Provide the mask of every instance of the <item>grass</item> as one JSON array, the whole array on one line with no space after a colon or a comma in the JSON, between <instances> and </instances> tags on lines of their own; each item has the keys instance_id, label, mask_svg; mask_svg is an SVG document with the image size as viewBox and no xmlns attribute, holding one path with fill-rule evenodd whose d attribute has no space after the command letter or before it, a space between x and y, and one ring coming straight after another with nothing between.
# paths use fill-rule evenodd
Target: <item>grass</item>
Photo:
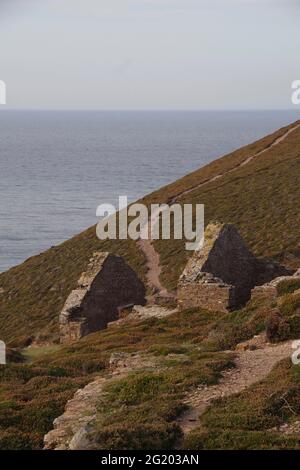
<instances>
[{"instance_id":1,"label":"grass","mask_svg":"<svg viewBox=\"0 0 300 470\"><path fill-rule=\"evenodd\" d=\"M279 296L281 296L294 293L295 291L300 290L300 279L293 279L291 280L284 280L280 282L277 286L277 292Z\"/></svg>"},{"instance_id":2,"label":"grass","mask_svg":"<svg viewBox=\"0 0 300 470\"><path fill-rule=\"evenodd\" d=\"M108 241L102 242L96 238L95 230L92 228L64 243L28 260L21 265L11 269L7 272L0 275L0 285L4 290L4 294L0 294L0 338L12 346L25 347L31 343L33 339L37 339L41 342L58 341L58 316L70 291L74 288L80 275L85 268L94 251L111 251L123 256L133 269L140 273L141 279L145 274L145 259L133 241Z\"/></svg>"},{"instance_id":3,"label":"grass","mask_svg":"<svg viewBox=\"0 0 300 470\"><path fill-rule=\"evenodd\" d=\"M217 383L223 370L233 366L234 354L223 353L223 349L234 348L237 343L263 330L267 321L269 309L262 303L256 302L248 305L241 311L224 314L197 309L178 312L161 319L153 318L142 321L133 321L125 324L111 325L108 329L92 334L73 344L51 348L39 348L33 353L34 348L25 351L26 364L12 363L0 369L0 449L41 448L43 435L52 428L52 421L63 412L66 401L71 398L77 389L92 381L97 376L110 376L109 359L113 352L139 353L155 360L156 368L148 368L116 380L107 389L99 404L96 425L93 430L93 438L97 443L97 448L122 449L149 449L172 448L181 436L176 419L184 409L183 397L186 392L202 384L209 386Z\"/></svg>"},{"instance_id":4,"label":"grass","mask_svg":"<svg viewBox=\"0 0 300 470\"><path fill-rule=\"evenodd\" d=\"M94 250L111 251L123 257L144 281L146 270L144 255L133 241L98 241L93 227L81 234L51 249L0 275L0 337L9 344L9 365L0 367L0 449L41 449L43 435L52 428L53 419L61 414L67 401L75 391L98 376L109 375L109 358L112 352L136 352L156 358L160 364L158 370L145 370L118 380L109 388L99 405L94 433L99 448L122 449L148 449L173 448L181 433L175 422L177 416L184 409L183 394L201 384L211 385L218 381L222 370L232 366L232 356L221 352L264 330L273 307L263 302L250 302L243 310L226 314L195 309L173 314L169 317L116 325L67 346L58 346L58 314ZM237 170L181 198L180 202L204 203L206 207L206 223L212 220L235 223L257 256L272 256L293 267L298 267L300 258L299 212L298 207L300 192L300 129L278 146ZM299 371L283 362L267 380L235 397L218 401L204 416L204 429L194 432L184 444L189 448L299 448L298 436L289 437L267 432L270 427L289 421L299 414ZM231 169L272 142L287 129L282 129L276 133L220 159L164 188L144 198L141 202L167 202L179 193L191 188L213 176ZM163 267L161 278L164 285L174 290L188 255L181 240L155 241ZM289 333L294 337L300 333L300 304L296 285L281 285L279 306L283 320L289 324ZM26 349L33 340L55 345ZM11 347L25 348L22 355ZM285 406L282 396L288 401L289 407Z\"/></svg>"},{"instance_id":5,"label":"grass","mask_svg":"<svg viewBox=\"0 0 300 470\"><path fill-rule=\"evenodd\" d=\"M173 438L178 437L178 430L172 422L183 407L181 400L184 391L201 383L209 384L214 383L219 379L221 370L232 365L232 358L219 352L209 353L198 350L199 343L215 323L218 314L195 310L175 314L163 319L152 319L112 327L86 337L79 342L68 346L60 347L53 351L38 350L36 354L30 356L31 363L19 364L14 363L0 367L0 449L41 448L43 435L52 428L52 421L63 412L66 401L72 397L75 391L98 376L110 374L109 361L111 353L116 351L135 352L157 357L161 370L134 375L115 384L108 392L108 403L110 407L106 415L107 420L98 445L104 437L120 442L120 435L132 442L137 442L139 434L138 430L144 429L139 438L152 440L155 434L157 445L174 442ZM144 421L137 426L137 416L144 416ZM119 419L111 420L111 414ZM184 343L181 351L177 346ZM166 350L170 350L170 356L166 355ZM155 343L156 350L152 351ZM161 348L165 348L161 355ZM140 439L140 446L144 445Z\"/></svg>"},{"instance_id":6,"label":"grass","mask_svg":"<svg viewBox=\"0 0 300 470\"><path fill-rule=\"evenodd\" d=\"M280 310L283 315L283 316L288 317L296 314L300 314L300 293L296 293L292 294L287 294L283 297L280 299L279 306Z\"/></svg>"},{"instance_id":7,"label":"grass","mask_svg":"<svg viewBox=\"0 0 300 470\"><path fill-rule=\"evenodd\" d=\"M202 354L194 352L184 363L171 361L162 361L160 371L145 371L131 374L125 378L118 380L107 388L104 395L99 403L96 421L91 432L92 439L95 443L97 449L172 449L181 437L181 431L175 420L187 408L182 400L186 391L202 384L208 385L216 383L220 377L220 371L232 366L232 357L221 354Z\"/></svg>"},{"instance_id":8,"label":"grass","mask_svg":"<svg viewBox=\"0 0 300 470\"><path fill-rule=\"evenodd\" d=\"M276 427L293 422L300 419L300 366L292 366L290 360L285 360L277 366L266 380L233 397L219 399L205 413L202 420L203 428L191 433L186 439L184 446L189 449L248 449L300 449L300 434L294 433L288 436L282 433L276 432Z\"/></svg>"},{"instance_id":9,"label":"grass","mask_svg":"<svg viewBox=\"0 0 300 470\"><path fill-rule=\"evenodd\" d=\"M88 381L88 376L75 378L65 370L53 367L47 368L32 366L11 364L7 366L0 366L1 387L0 398L0 450L12 449L16 450L25 449L37 449L42 447L43 436L52 426L53 420L63 412L66 401L72 397L77 388L81 387Z\"/></svg>"},{"instance_id":10,"label":"grass","mask_svg":"<svg viewBox=\"0 0 300 470\"><path fill-rule=\"evenodd\" d=\"M223 354L223 349L234 348L237 343L264 329L267 317L265 305L253 302L241 311L224 314L197 309L178 312L161 319L154 318L111 326L107 329L90 335L75 343L65 346L57 346L53 349L41 348L26 350L25 359L32 362L20 364L12 363L0 369L0 448L16 448L20 445L35 449L42 447L43 434L51 429L53 419L61 414L67 400L71 398L76 390L92 380L96 376L105 376L110 373L109 364L110 355L115 352L139 353L156 359L158 365L155 370L145 370L117 381L108 389L106 399L99 406L98 427L94 430L99 447L106 445L112 448L143 448L172 446L181 435L174 420L185 407L182 400L185 392L202 384L211 385L217 382L225 368L232 367L234 354ZM13 437L12 443L7 444L9 436Z\"/></svg>"},{"instance_id":11,"label":"grass","mask_svg":"<svg viewBox=\"0 0 300 470\"><path fill-rule=\"evenodd\" d=\"M59 349L59 345L53 345L44 346L36 347L38 346L23 349L20 352L23 358L23 362L30 363L37 359L39 359L44 356L55 352Z\"/></svg>"},{"instance_id":12,"label":"grass","mask_svg":"<svg viewBox=\"0 0 300 470\"><path fill-rule=\"evenodd\" d=\"M206 223L212 220L235 223L255 253L262 256L273 256L284 261L287 254L287 262L296 266L300 256L299 222L300 214L298 208L300 193L300 130L297 130L278 146L253 161L248 165L218 180L190 193L180 201L204 203L206 208ZM139 275L145 281L146 265L144 255L133 241L128 240L100 242L96 237L95 228L91 228L62 244L28 260L24 263L0 275L0 288L4 290L0 297L0 338L14 346L26 347L35 337L41 341L58 341L58 316L68 295L75 285L93 252L97 250L111 251L122 256ZM192 188L216 174L223 173L241 163L251 155L271 144L275 139L286 131L287 127L250 145L242 148L145 197L141 201L148 205L156 202L163 203L185 190ZM180 274L187 260L188 253L185 251L183 242L177 240L163 241L154 243L160 255L163 268L161 278L164 285L170 289L175 289Z\"/></svg>"},{"instance_id":13,"label":"grass","mask_svg":"<svg viewBox=\"0 0 300 470\"><path fill-rule=\"evenodd\" d=\"M300 218L299 206L300 190L300 130L297 130L278 146L254 160L247 165L201 188L197 189L180 199L179 203L201 203L205 205L205 218L206 224L213 220L235 224L251 249L258 256L275 258L289 266L294 267L299 266L300 258L300 238L299 234ZM164 284L171 289L176 289L178 278L184 267L188 254L184 250L184 246L182 241L175 240L171 242L164 240L159 240L155 242L156 249L160 254L163 267L161 278Z\"/></svg>"}]
</instances>

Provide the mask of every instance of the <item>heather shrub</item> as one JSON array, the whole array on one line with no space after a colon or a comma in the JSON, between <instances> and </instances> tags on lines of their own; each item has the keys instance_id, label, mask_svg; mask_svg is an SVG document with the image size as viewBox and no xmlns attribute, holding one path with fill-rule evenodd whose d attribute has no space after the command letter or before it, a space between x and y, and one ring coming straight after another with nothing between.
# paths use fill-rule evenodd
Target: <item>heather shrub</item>
<instances>
[{"instance_id":1,"label":"heather shrub","mask_svg":"<svg viewBox=\"0 0 300 470\"><path fill-rule=\"evenodd\" d=\"M297 279L285 280L281 281L277 286L277 292L279 296L281 296L293 293L297 290L300 289L300 279L298 278L299 279L295 278Z\"/></svg>"},{"instance_id":2,"label":"heather shrub","mask_svg":"<svg viewBox=\"0 0 300 470\"><path fill-rule=\"evenodd\" d=\"M284 296L281 301L279 305L280 310L283 316L289 316L298 313L300 313L300 294L289 294L285 296Z\"/></svg>"},{"instance_id":3,"label":"heather shrub","mask_svg":"<svg viewBox=\"0 0 300 470\"><path fill-rule=\"evenodd\" d=\"M277 342L287 340L290 336L290 326L288 322L277 313L273 313L268 320L266 326L266 336L269 342Z\"/></svg>"},{"instance_id":4,"label":"heather shrub","mask_svg":"<svg viewBox=\"0 0 300 470\"><path fill-rule=\"evenodd\" d=\"M125 424L120 425L116 424L111 426L108 426L96 432L94 438L97 444L97 449L118 450L159 450L163 449L166 450L174 448L174 445L181 435L181 431L179 427L174 424L146 424L132 423L129 425Z\"/></svg>"}]
</instances>

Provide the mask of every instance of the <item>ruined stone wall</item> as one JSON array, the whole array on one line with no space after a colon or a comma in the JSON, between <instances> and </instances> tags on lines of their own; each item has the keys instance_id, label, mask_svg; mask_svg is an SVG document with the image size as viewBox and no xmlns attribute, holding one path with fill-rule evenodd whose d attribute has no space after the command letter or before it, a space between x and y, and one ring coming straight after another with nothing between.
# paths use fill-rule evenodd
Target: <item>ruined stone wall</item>
<instances>
[{"instance_id":1,"label":"ruined stone wall","mask_svg":"<svg viewBox=\"0 0 300 470\"><path fill-rule=\"evenodd\" d=\"M235 227L230 224L213 223L208 226L205 232L205 243L203 248L192 255L187 264L180 278L178 286L178 301L181 308L200 307L220 311L234 310L246 304L251 296L251 292L254 287L270 280L279 275L286 275L289 271L272 260L265 260L257 259L249 250ZM270 285L268 294L273 295L274 287ZM260 295L258 288L254 295Z\"/></svg>"},{"instance_id":2,"label":"ruined stone wall","mask_svg":"<svg viewBox=\"0 0 300 470\"><path fill-rule=\"evenodd\" d=\"M255 267L256 262L255 258L246 246L244 241L236 229L233 225L223 225L221 229L217 231L215 241L205 262L202 267L203 272L211 273L216 277L222 279L223 282L229 285L234 286L235 290L235 298L230 302L231 308L235 308L245 303L250 297L250 293L254 283Z\"/></svg>"},{"instance_id":3,"label":"ruined stone wall","mask_svg":"<svg viewBox=\"0 0 300 470\"><path fill-rule=\"evenodd\" d=\"M261 285L255 286L251 293L251 300L269 300L270 303L274 302L278 296L278 291L277 289L279 284L284 281L292 281L300 279L300 269L291 275L280 276L266 283Z\"/></svg>"},{"instance_id":4,"label":"ruined stone wall","mask_svg":"<svg viewBox=\"0 0 300 470\"><path fill-rule=\"evenodd\" d=\"M233 225L215 223L208 226L205 232L205 243L203 248L199 251L194 253L188 262L187 265L180 278L178 286L178 298L179 304L182 308L201 307L221 311L227 311L236 308L244 303L249 299L251 290L253 286L253 281L255 269L255 258L247 248L242 238Z\"/></svg>"},{"instance_id":5,"label":"ruined stone wall","mask_svg":"<svg viewBox=\"0 0 300 470\"><path fill-rule=\"evenodd\" d=\"M196 306L200 306L206 309L215 311L226 312L232 309L236 303L235 296L235 288L226 284L218 283L203 284L199 283L200 284L186 284L182 286L178 293L178 306L182 309L188 309Z\"/></svg>"},{"instance_id":6,"label":"ruined stone wall","mask_svg":"<svg viewBox=\"0 0 300 470\"><path fill-rule=\"evenodd\" d=\"M121 307L128 305L138 304L145 305L145 287L136 274L124 261L121 257L108 253L95 253L89 264L86 272L84 272L78 282L78 287L72 291L68 298L60 315L60 326L61 342L69 342L80 338L88 334L105 328L109 322L118 319L118 312Z\"/></svg>"}]
</instances>

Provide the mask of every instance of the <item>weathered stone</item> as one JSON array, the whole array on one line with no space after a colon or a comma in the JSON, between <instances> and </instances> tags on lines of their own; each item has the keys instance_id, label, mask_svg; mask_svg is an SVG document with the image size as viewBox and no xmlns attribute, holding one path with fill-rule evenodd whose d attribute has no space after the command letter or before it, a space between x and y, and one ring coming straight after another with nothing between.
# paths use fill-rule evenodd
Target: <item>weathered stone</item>
<instances>
[{"instance_id":1,"label":"weathered stone","mask_svg":"<svg viewBox=\"0 0 300 470\"><path fill-rule=\"evenodd\" d=\"M154 365L153 357L149 356L139 353L132 353L116 352L111 354L109 364L112 375L116 375L121 374L129 370L137 370L141 368L147 368L152 369Z\"/></svg>"},{"instance_id":2,"label":"weathered stone","mask_svg":"<svg viewBox=\"0 0 300 470\"><path fill-rule=\"evenodd\" d=\"M262 299L266 300L267 298L270 302L274 302L278 296L278 291L277 289L279 284L283 281L293 281L298 278L300 279L300 271L299 269L292 275L282 275L271 280L271 281L264 284L255 286L251 293L251 300L258 299Z\"/></svg>"},{"instance_id":3,"label":"weathered stone","mask_svg":"<svg viewBox=\"0 0 300 470\"><path fill-rule=\"evenodd\" d=\"M158 370L159 359L148 354L130 353L121 353L112 353L110 364L110 374L105 377L99 377L84 387L76 391L72 399L67 402L64 413L53 421L53 429L44 436L44 448L48 450L92 450L97 448L97 444L93 439L93 433L94 425L97 421L97 414L101 414L101 409L100 405L106 393L107 386L114 383L116 379L120 379L126 377L128 373L141 370Z\"/></svg>"},{"instance_id":4,"label":"weathered stone","mask_svg":"<svg viewBox=\"0 0 300 470\"><path fill-rule=\"evenodd\" d=\"M105 328L109 322L117 320L119 315L119 311L126 306L136 304L145 305L145 287L136 274L124 261L121 257L109 253L97 252L91 259L87 269L81 276L78 282L78 287L72 291L66 301L59 318L60 326L61 343L69 342L80 338L88 334Z\"/></svg>"},{"instance_id":5,"label":"weathered stone","mask_svg":"<svg viewBox=\"0 0 300 470\"><path fill-rule=\"evenodd\" d=\"M69 450L87 450L91 448L92 450L93 446L93 443L89 435L92 429L90 425L87 425L82 428L79 429L75 434L71 440L69 444Z\"/></svg>"},{"instance_id":6,"label":"weathered stone","mask_svg":"<svg viewBox=\"0 0 300 470\"><path fill-rule=\"evenodd\" d=\"M294 274L294 270L286 268L285 266L280 265L277 261L267 258L256 259L255 276L255 285L262 285L268 283L277 278L280 277L292 276Z\"/></svg>"},{"instance_id":7,"label":"weathered stone","mask_svg":"<svg viewBox=\"0 0 300 470\"><path fill-rule=\"evenodd\" d=\"M241 236L233 225L229 224L211 223L205 231L205 243L203 248L192 255L180 278L178 286L178 303L181 308L187 308L198 307L225 312L236 309L246 304L251 296L251 290L256 286L270 281L278 276L285 276L294 272L287 269L271 259L258 259L250 252ZM275 295L276 288L270 285L267 293L265 288L257 288L254 295L260 296L261 294L271 296Z\"/></svg>"},{"instance_id":8,"label":"weathered stone","mask_svg":"<svg viewBox=\"0 0 300 470\"><path fill-rule=\"evenodd\" d=\"M267 344L266 334L264 331L262 334L256 335L252 338L250 339L237 344L235 348L236 351L248 351L246 350L253 351L258 349L262 349L266 347L268 343Z\"/></svg>"},{"instance_id":9,"label":"weathered stone","mask_svg":"<svg viewBox=\"0 0 300 470\"><path fill-rule=\"evenodd\" d=\"M124 316L124 315L120 316L120 319L109 324L110 325L118 326L119 324L126 323L133 321L137 321L146 320L150 318L164 318L168 316L177 312L177 308L170 309L168 308L155 305L147 305L145 306L135 305L131 311L131 312Z\"/></svg>"},{"instance_id":10,"label":"weathered stone","mask_svg":"<svg viewBox=\"0 0 300 470\"><path fill-rule=\"evenodd\" d=\"M208 226L205 232L205 243L203 248L195 253L190 259L180 278L178 288L178 297L179 305L183 308L189 308L198 306L203 308L221 311L227 311L238 307L243 304L249 299L254 280L256 263L256 259L246 246L241 236L233 225L215 223Z\"/></svg>"},{"instance_id":11,"label":"weathered stone","mask_svg":"<svg viewBox=\"0 0 300 470\"><path fill-rule=\"evenodd\" d=\"M94 421L98 402L103 392L103 387L106 382L106 378L97 378L95 380L76 392L73 398L67 402L65 412L54 420L53 425L53 429L44 436L44 448L50 450L58 450L69 449L69 445L76 433L84 429Z\"/></svg>"},{"instance_id":12,"label":"weathered stone","mask_svg":"<svg viewBox=\"0 0 300 470\"><path fill-rule=\"evenodd\" d=\"M272 433L276 432L281 433L285 435L291 435L295 437L297 435L299 435L300 431L300 421L298 420L295 421L283 424L278 427L273 427L275 428L268 429L268 432L272 432Z\"/></svg>"}]
</instances>

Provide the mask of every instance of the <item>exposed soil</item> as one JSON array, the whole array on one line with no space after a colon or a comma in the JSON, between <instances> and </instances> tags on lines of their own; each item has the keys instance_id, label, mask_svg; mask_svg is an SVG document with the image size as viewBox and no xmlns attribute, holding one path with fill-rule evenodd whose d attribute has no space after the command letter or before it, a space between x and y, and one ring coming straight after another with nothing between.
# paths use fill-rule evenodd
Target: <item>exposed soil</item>
<instances>
[{"instance_id":1,"label":"exposed soil","mask_svg":"<svg viewBox=\"0 0 300 470\"><path fill-rule=\"evenodd\" d=\"M193 187L178 194L172 198L168 203L172 205L179 199L187 194L191 193L191 192L219 179L220 178L237 170L240 168L245 166L251 162L255 158L265 153L285 140L291 133L300 128L300 124L298 124L291 128L281 136L274 140L274 142L269 145L255 154L251 155L241 163L237 165L231 169L223 173L221 173Z\"/></svg>"},{"instance_id":2,"label":"exposed soil","mask_svg":"<svg viewBox=\"0 0 300 470\"><path fill-rule=\"evenodd\" d=\"M167 291L162 285L160 281L161 268L160 263L160 258L153 245L150 232L149 233L148 239L139 239L137 243L139 247L143 252L147 261L147 278L148 288L155 294L161 297L171 297L175 295ZM279 144L285 140L291 133L300 128L300 124L297 124L275 140L269 145L262 150L250 156L245 160L231 169L223 173L217 175L193 187L178 194L168 201L169 205L176 203L178 199L179 199L195 190L215 181L226 175L231 173L248 164L255 158L258 157ZM153 226L157 222L159 215L159 211L158 211L152 215L149 221L149 226Z\"/></svg>"},{"instance_id":3,"label":"exposed soil","mask_svg":"<svg viewBox=\"0 0 300 470\"><path fill-rule=\"evenodd\" d=\"M292 350L292 342L288 341L275 346L267 343L260 349L250 350L240 350L236 353L235 364L235 368L223 372L221 380L216 385L210 386L201 386L186 396L184 401L190 408L178 419L178 423L185 434L200 426L200 418L214 399L227 397L241 392L252 385L266 378L276 364L282 360L291 356Z\"/></svg>"}]
</instances>

